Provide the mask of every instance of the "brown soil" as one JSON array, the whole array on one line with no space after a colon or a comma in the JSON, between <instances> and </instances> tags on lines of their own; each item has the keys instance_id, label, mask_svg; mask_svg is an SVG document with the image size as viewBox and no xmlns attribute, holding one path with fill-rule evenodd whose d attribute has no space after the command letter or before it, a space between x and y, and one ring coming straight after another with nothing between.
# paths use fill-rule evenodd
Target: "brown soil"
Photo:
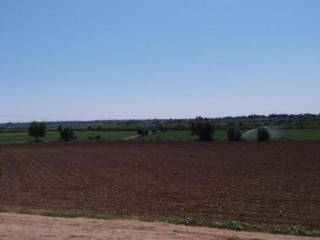
<instances>
[{"instance_id":1,"label":"brown soil","mask_svg":"<svg viewBox=\"0 0 320 240\"><path fill-rule=\"evenodd\" d=\"M307 228L320 229L320 142L270 142L264 143L246 142L240 143L218 142L210 143L184 142L122 142L66 143L7 145L1 146L0 157L0 206L17 206L35 208L99 211L119 215L131 215L174 216L221 220L229 219L255 223L286 225L302 225Z\"/></svg>"}]
</instances>

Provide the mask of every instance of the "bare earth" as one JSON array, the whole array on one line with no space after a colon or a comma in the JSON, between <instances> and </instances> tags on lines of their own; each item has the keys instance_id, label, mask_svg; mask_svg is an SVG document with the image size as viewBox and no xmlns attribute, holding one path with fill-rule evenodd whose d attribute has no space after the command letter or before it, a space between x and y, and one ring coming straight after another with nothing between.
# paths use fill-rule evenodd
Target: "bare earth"
<instances>
[{"instance_id":1,"label":"bare earth","mask_svg":"<svg viewBox=\"0 0 320 240\"><path fill-rule=\"evenodd\" d=\"M250 239L258 240L267 239L292 240L315 239L320 238L313 238L290 236L266 234L264 233L252 233L197 227L180 226L157 222L153 223L143 222L131 220L96 220L79 218L75 219L57 218L44 217L35 215L28 215L0 213L0 240L32 240L61 239L65 240L70 239L84 239L88 240L117 239L135 240L150 239L155 240L159 239L163 240L170 239L181 239L186 240L190 239L205 240L218 240L231 239L235 240Z\"/></svg>"},{"instance_id":2,"label":"bare earth","mask_svg":"<svg viewBox=\"0 0 320 240\"><path fill-rule=\"evenodd\" d=\"M320 141L284 142L270 142L266 143L246 142L235 143L223 142L202 143L198 142L152 142L125 141L121 142L93 142L2 145L0 153L0 207L14 207L30 209L70 210L108 214L116 216L125 216L136 215L140 216L193 218L219 221L234 220L256 224L277 225L283 226L300 225L311 230L320 229Z\"/></svg>"}]
</instances>

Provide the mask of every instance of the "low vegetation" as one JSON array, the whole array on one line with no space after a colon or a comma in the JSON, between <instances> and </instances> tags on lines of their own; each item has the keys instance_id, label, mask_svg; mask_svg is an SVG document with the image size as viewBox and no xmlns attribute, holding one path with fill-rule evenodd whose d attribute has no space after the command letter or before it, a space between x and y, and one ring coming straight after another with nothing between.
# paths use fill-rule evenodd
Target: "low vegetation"
<instances>
[{"instance_id":1,"label":"low vegetation","mask_svg":"<svg viewBox=\"0 0 320 240\"><path fill-rule=\"evenodd\" d=\"M96 136L92 136L88 137L88 140L101 140L102 139L101 135L94 135Z\"/></svg>"},{"instance_id":2,"label":"low vegetation","mask_svg":"<svg viewBox=\"0 0 320 240\"><path fill-rule=\"evenodd\" d=\"M63 124L72 128L76 136L78 141L91 140L123 140L133 136L139 135L139 140L167 140L188 141L199 140L203 141L218 140L224 140L237 141L241 139L252 141L260 139L259 141L274 140L320 140L320 115L278 115L262 116L253 115L245 117L230 117L214 119L206 119L199 117L194 120L187 119L151 120L103 121L81 122L68 122L54 123L50 122L44 123L35 122L27 124L23 123L5 124L0 124L0 143L20 143L34 141L42 141L47 142L59 140ZM252 131L251 136L247 134L248 130L261 128L263 126L268 126L269 136L264 132L267 130L262 130L260 138L258 135L258 130Z\"/></svg>"},{"instance_id":3,"label":"low vegetation","mask_svg":"<svg viewBox=\"0 0 320 240\"><path fill-rule=\"evenodd\" d=\"M137 131L137 134L140 136L145 136L149 134L149 131L141 128L140 127Z\"/></svg>"},{"instance_id":4,"label":"low vegetation","mask_svg":"<svg viewBox=\"0 0 320 240\"><path fill-rule=\"evenodd\" d=\"M227 132L227 136L229 141L241 141L241 137L242 133L241 133L240 129L232 127L230 128L229 128Z\"/></svg>"},{"instance_id":5,"label":"low vegetation","mask_svg":"<svg viewBox=\"0 0 320 240\"><path fill-rule=\"evenodd\" d=\"M67 142L71 141L76 139L76 136L73 129L70 127L64 127L66 128L61 127L59 132L60 134L60 139Z\"/></svg>"},{"instance_id":6,"label":"low vegetation","mask_svg":"<svg viewBox=\"0 0 320 240\"><path fill-rule=\"evenodd\" d=\"M320 231L316 230L309 230L301 226L297 225L293 225L285 227L276 225L270 226L259 224L255 224L232 220L224 221L204 220L198 219L194 219L189 217L185 218L177 217L164 217L142 216L133 215L127 216L121 216L110 214L94 212L75 211L55 210L37 210L30 209L21 208L17 209L0 209L0 212L12 212L16 213L23 214L39 215L47 217L77 218L83 218L105 220L119 219L121 218L137 220L148 222L166 222L171 224L180 225L193 226L214 228L223 229L228 229L238 231L259 232L263 232L276 234L291 235L310 237L316 238L320 237Z\"/></svg>"},{"instance_id":7,"label":"low vegetation","mask_svg":"<svg viewBox=\"0 0 320 240\"><path fill-rule=\"evenodd\" d=\"M98 140L123 140L129 137L137 135L137 130L122 131L118 131L106 130L102 131L90 130L85 129L85 130L74 129L74 132L77 137L77 141ZM283 141L290 140L298 141L305 140L320 140L320 129L281 129L277 131L277 135L272 135L272 140L279 140ZM154 133L147 135L142 136L138 139L148 140L167 141L167 140L182 141L193 141L197 139L197 136L191 134L191 130L168 130L166 131L158 131ZM23 129L11 129L9 130L0 130L0 144L13 143L24 143L29 142L35 139L29 135L27 130ZM48 129L45 136L40 141L47 142L58 141L60 138L60 134L56 129L52 130ZM215 128L214 139L217 140L228 140L227 135L227 130L223 129ZM255 141L258 136L254 136L250 141ZM242 136L247 130L243 129L245 130L241 130ZM95 138L100 135L100 139Z\"/></svg>"}]
</instances>

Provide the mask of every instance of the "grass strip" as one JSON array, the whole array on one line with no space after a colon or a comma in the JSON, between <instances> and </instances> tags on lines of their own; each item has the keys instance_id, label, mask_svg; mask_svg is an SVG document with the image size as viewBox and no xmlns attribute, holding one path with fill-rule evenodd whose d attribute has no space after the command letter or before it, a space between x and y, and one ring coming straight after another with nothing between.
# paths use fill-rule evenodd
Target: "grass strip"
<instances>
[{"instance_id":1,"label":"grass strip","mask_svg":"<svg viewBox=\"0 0 320 240\"><path fill-rule=\"evenodd\" d=\"M320 237L320 230L309 230L303 227L304 226L293 225L285 227L281 226L273 225L255 224L232 220L222 221L205 220L189 218L171 217L156 217L152 216L130 215L122 215L101 213L95 212L91 212L71 210L47 210L39 209L17 208L12 208L0 207L0 212L9 212L22 214L26 214L39 215L47 217L79 218L101 219L105 220L122 219L130 219L143 221L150 222L166 222L171 224L180 225L193 226L214 228L223 229L228 229L238 231L258 232L262 232L276 234L291 235L313 237Z\"/></svg>"}]
</instances>

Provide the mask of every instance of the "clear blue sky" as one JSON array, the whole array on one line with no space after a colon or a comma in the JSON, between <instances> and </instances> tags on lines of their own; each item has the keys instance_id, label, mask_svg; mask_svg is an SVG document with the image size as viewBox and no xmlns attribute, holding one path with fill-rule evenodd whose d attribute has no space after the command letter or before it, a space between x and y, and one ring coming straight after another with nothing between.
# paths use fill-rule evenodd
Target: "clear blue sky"
<instances>
[{"instance_id":1,"label":"clear blue sky","mask_svg":"<svg viewBox=\"0 0 320 240\"><path fill-rule=\"evenodd\" d=\"M122 0L0 0L0 122L40 120L70 120L148 118L187 118L199 115L210 117L234 115L282 113L320 113L320 4L318 0Z\"/></svg>"}]
</instances>

